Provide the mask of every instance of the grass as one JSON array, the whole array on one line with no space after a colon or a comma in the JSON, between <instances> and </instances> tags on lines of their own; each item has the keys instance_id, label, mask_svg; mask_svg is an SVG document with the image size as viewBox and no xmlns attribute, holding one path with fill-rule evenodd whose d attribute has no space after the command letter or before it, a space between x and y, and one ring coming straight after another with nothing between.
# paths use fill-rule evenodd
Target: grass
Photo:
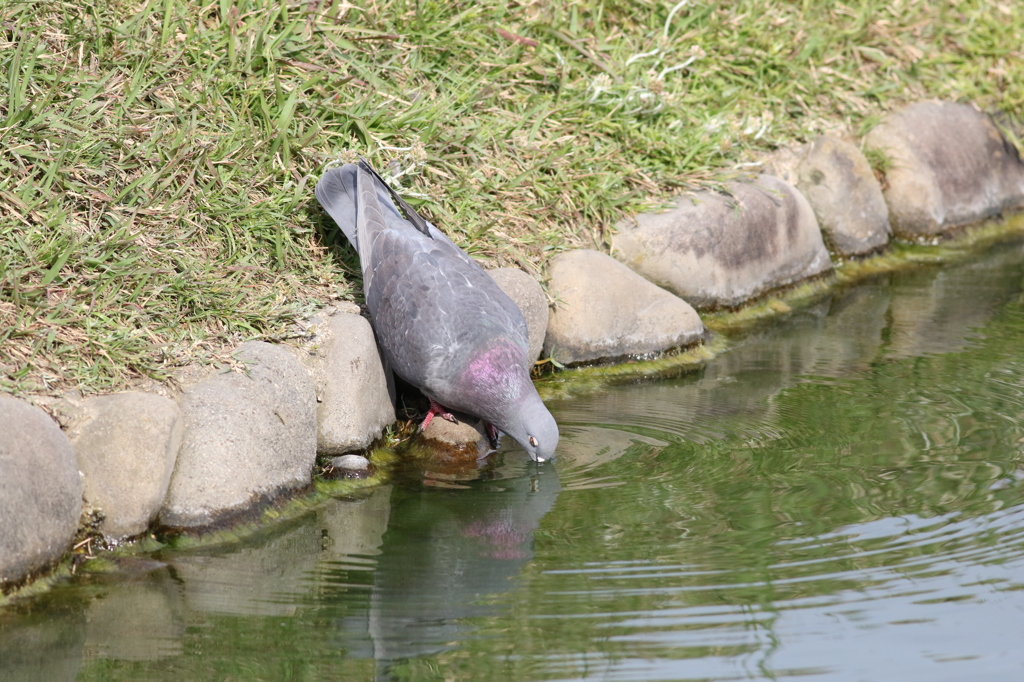
<instances>
[{"instance_id":1,"label":"grass","mask_svg":"<svg viewBox=\"0 0 1024 682\"><path fill-rule=\"evenodd\" d=\"M1010 0L868 0L855 4L819 1L738 0L728 3L623 1L538 2L369 0L360 7L341 1L272 2L215 0L205 4L172 0L75 2L0 2L0 281L0 390L17 394L115 391L146 379L169 380L176 368L191 362L220 363L242 339L287 340L292 321L332 299L359 299L354 256L316 205L311 189L326 162L366 155L459 243L488 265L517 264L539 275L549 255L569 247L604 247L615 222L624 215L661 204L682 188L718 183L775 147L807 140L823 131L865 132L888 109L925 97L972 101L1011 120L1024 118L1024 16Z\"/></svg>"}]
</instances>

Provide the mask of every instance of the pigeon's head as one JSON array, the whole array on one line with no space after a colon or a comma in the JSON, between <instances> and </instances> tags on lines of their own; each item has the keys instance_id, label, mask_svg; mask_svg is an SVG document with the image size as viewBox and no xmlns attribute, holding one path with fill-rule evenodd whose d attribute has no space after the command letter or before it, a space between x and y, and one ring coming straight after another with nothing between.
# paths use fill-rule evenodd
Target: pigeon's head
<instances>
[{"instance_id":1,"label":"pigeon's head","mask_svg":"<svg viewBox=\"0 0 1024 682\"><path fill-rule=\"evenodd\" d=\"M559 437L557 424L541 399L529 376L525 340L520 344L509 338L499 338L471 356L456 385L455 400L449 400L442 395L438 403L456 406L466 412L480 417L517 441L528 453L534 461L543 462L553 457Z\"/></svg>"},{"instance_id":2,"label":"pigeon's head","mask_svg":"<svg viewBox=\"0 0 1024 682\"><path fill-rule=\"evenodd\" d=\"M553 417L531 384L506 424L499 427L520 444L534 461L542 462L553 458L559 438L558 427Z\"/></svg>"}]
</instances>

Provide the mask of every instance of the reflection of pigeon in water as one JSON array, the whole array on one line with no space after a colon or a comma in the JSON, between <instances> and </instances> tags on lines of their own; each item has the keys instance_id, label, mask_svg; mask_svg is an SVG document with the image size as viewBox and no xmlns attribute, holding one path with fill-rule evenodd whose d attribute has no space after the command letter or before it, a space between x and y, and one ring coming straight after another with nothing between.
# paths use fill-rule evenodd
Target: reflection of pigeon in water
<instances>
[{"instance_id":1,"label":"reflection of pigeon in water","mask_svg":"<svg viewBox=\"0 0 1024 682\"><path fill-rule=\"evenodd\" d=\"M528 598L516 579L534 556L534 533L556 502L562 488L555 467L545 466L514 478L460 482L460 488L441 491L427 486L417 489L394 487L387 530L383 535L374 570L367 625L379 671L387 671L398 661L433 656L481 636L477 629L483 619L507 617L511 605ZM397 677L382 673L377 678L391 680Z\"/></svg>"},{"instance_id":2,"label":"reflection of pigeon in water","mask_svg":"<svg viewBox=\"0 0 1024 682\"><path fill-rule=\"evenodd\" d=\"M558 427L529 379L527 324L517 306L475 261L419 215L384 183L366 161L329 169L315 187L317 198L357 250L361 263L366 303L386 362L399 376L420 389L433 402L424 424L446 408L474 415L513 437L537 462L552 458L558 439Z\"/></svg>"}]
</instances>

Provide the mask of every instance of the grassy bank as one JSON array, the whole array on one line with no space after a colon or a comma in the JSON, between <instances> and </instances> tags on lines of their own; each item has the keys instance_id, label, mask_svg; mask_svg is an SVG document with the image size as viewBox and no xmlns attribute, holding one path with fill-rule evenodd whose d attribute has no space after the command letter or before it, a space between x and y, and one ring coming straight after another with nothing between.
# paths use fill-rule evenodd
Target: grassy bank
<instances>
[{"instance_id":1,"label":"grassy bank","mask_svg":"<svg viewBox=\"0 0 1024 682\"><path fill-rule=\"evenodd\" d=\"M862 132L885 110L926 96L968 101L1018 117L1024 116L1024 15L1008 0L836 2L597 2L546 3L369 1L359 8L343 2L94 2L0 2L0 251L0 390L10 392L109 391L148 377L163 379L185 362L227 362L226 352L241 339L286 339L289 321L334 298L359 298L352 255L316 205L311 189L325 162L367 155L461 245L490 264L518 264L538 273L550 252L573 246L601 246L619 216L661 203L682 187L718 182L766 151L831 130Z\"/></svg>"}]
</instances>

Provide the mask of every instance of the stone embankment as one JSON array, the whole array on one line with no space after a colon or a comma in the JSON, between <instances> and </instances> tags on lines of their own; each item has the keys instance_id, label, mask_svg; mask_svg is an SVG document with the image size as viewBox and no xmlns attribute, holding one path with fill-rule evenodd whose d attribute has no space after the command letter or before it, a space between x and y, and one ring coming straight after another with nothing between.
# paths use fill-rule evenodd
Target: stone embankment
<instances>
[{"instance_id":1,"label":"stone embankment","mask_svg":"<svg viewBox=\"0 0 1024 682\"><path fill-rule=\"evenodd\" d=\"M679 197L673 210L622 220L612 241L611 255L585 249L560 253L549 263L547 293L526 273L512 268L493 271L494 278L524 311L530 330L531 353L567 365L651 355L701 342L706 333L697 310L738 306L773 290L830 273L835 262L884 250L892 237L914 240L947 233L954 228L1024 207L1024 164L987 115L966 104L921 102L889 115L858 145L826 135L796 149L779 151L765 163L766 174L727 185L728 193L701 191ZM46 402L50 414L24 400L0 396L0 592L47 571L68 553L83 517L109 541L121 541L160 528L198 532L310 487L317 455L340 455L367 448L396 419L389 388L369 323L354 304L324 310L303 324L305 342L291 347L248 341L234 354L243 369L183 381L180 393L171 396L139 392ZM474 447L482 432L434 420L424 437ZM867 158L872 157L885 182L878 179Z\"/></svg>"}]
</instances>

